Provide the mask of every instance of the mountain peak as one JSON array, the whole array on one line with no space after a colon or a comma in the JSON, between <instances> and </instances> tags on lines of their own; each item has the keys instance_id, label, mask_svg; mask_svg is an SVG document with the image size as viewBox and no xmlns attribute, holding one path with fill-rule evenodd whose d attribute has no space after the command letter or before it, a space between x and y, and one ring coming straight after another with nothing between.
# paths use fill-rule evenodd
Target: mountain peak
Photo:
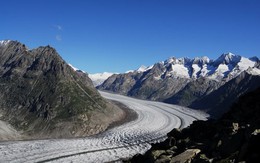
<instances>
[{"instance_id":1,"label":"mountain peak","mask_svg":"<svg viewBox=\"0 0 260 163\"><path fill-rule=\"evenodd\" d=\"M186 64L186 63L191 61L191 59L187 57L175 58L176 57L171 57L166 60L164 62L165 65L170 64Z\"/></svg>"},{"instance_id":2,"label":"mountain peak","mask_svg":"<svg viewBox=\"0 0 260 163\"><path fill-rule=\"evenodd\" d=\"M147 68L147 67L143 65L136 70L139 72L144 72Z\"/></svg>"},{"instance_id":3,"label":"mountain peak","mask_svg":"<svg viewBox=\"0 0 260 163\"><path fill-rule=\"evenodd\" d=\"M16 50L19 49L20 53L22 51L29 51L30 49L24 44L16 40L1 40L0 43L0 48L2 49L6 48L10 48L12 49L16 48ZM14 54L15 53L18 51L15 52L14 50Z\"/></svg>"},{"instance_id":4,"label":"mountain peak","mask_svg":"<svg viewBox=\"0 0 260 163\"><path fill-rule=\"evenodd\" d=\"M240 55L236 55L232 53L228 52L230 53L224 53L217 59L215 61L216 64L235 64L239 62L241 58L241 57Z\"/></svg>"},{"instance_id":5,"label":"mountain peak","mask_svg":"<svg viewBox=\"0 0 260 163\"><path fill-rule=\"evenodd\" d=\"M8 44L11 40L4 40L0 41L0 46L4 46Z\"/></svg>"},{"instance_id":6,"label":"mountain peak","mask_svg":"<svg viewBox=\"0 0 260 163\"><path fill-rule=\"evenodd\" d=\"M207 56L202 56L204 57L195 57L193 60L193 64L203 64L201 65L207 64L211 61L210 60Z\"/></svg>"},{"instance_id":7,"label":"mountain peak","mask_svg":"<svg viewBox=\"0 0 260 163\"><path fill-rule=\"evenodd\" d=\"M75 72L51 46L43 46L31 50L27 50L25 45L17 41L0 41L0 48L0 107L1 116L6 117L4 120L25 136L21 139L35 138L37 139L48 138L86 136L98 133L106 129L108 125L117 120L121 111L117 112L117 108L113 105L104 100L96 90L93 85L87 74ZM92 126L99 126L98 128Z\"/></svg>"},{"instance_id":8,"label":"mountain peak","mask_svg":"<svg viewBox=\"0 0 260 163\"><path fill-rule=\"evenodd\" d=\"M226 53L223 54L225 55L230 56L234 56L236 55L230 52Z\"/></svg>"},{"instance_id":9,"label":"mountain peak","mask_svg":"<svg viewBox=\"0 0 260 163\"><path fill-rule=\"evenodd\" d=\"M252 56L254 57L249 58L250 60L255 62L259 62L259 58L256 56Z\"/></svg>"},{"instance_id":10,"label":"mountain peak","mask_svg":"<svg viewBox=\"0 0 260 163\"><path fill-rule=\"evenodd\" d=\"M143 65L136 70L138 72L144 72L152 68L154 66L150 66L148 67Z\"/></svg>"}]
</instances>

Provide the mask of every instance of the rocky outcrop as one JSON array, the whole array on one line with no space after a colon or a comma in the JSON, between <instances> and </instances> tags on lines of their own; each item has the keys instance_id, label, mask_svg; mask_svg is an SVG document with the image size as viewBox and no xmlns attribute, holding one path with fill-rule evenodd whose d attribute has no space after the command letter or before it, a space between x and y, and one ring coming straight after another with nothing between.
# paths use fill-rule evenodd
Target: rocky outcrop
<instances>
[{"instance_id":1,"label":"rocky outcrop","mask_svg":"<svg viewBox=\"0 0 260 163\"><path fill-rule=\"evenodd\" d=\"M58 54L55 49L49 46L41 47L30 50L23 44L16 41L7 41L0 45L0 108L1 120L9 124L20 133L21 139L34 138L57 138L85 136L95 134L106 129L109 124L119 119L122 111L102 98L93 85L91 81L86 74L78 71L74 71Z\"/></svg>"},{"instance_id":2,"label":"rocky outcrop","mask_svg":"<svg viewBox=\"0 0 260 163\"><path fill-rule=\"evenodd\" d=\"M135 155L132 159L124 162L178 162L176 161L185 162L193 162L197 163L204 162L259 162L260 158L260 149L259 151L260 139L260 87L254 91L240 97L238 101L232 105L231 109L218 120L196 121L190 126L182 130L174 129L167 135L168 137L164 142L157 144L153 144L151 149L143 155Z\"/></svg>"},{"instance_id":3,"label":"rocky outcrop","mask_svg":"<svg viewBox=\"0 0 260 163\"><path fill-rule=\"evenodd\" d=\"M182 163L191 162L194 157L198 154L200 153L200 149L189 149L185 151L184 152L174 157L172 157L171 162L174 163Z\"/></svg>"}]
</instances>

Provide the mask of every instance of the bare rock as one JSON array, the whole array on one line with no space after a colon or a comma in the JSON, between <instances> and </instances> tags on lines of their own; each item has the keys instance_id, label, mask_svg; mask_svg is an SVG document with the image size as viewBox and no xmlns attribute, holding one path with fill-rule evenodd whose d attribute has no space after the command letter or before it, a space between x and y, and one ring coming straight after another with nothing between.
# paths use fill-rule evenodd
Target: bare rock
<instances>
[{"instance_id":1,"label":"bare rock","mask_svg":"<svg viewBox=\"0 0 260 163\"><path fill-rule=\"evenodd\" d=\"M190 163L193 158L202 151L199 149L189 149L184 152L176 156L171 159L171 163Z\"/></svg>"}]
</instances>

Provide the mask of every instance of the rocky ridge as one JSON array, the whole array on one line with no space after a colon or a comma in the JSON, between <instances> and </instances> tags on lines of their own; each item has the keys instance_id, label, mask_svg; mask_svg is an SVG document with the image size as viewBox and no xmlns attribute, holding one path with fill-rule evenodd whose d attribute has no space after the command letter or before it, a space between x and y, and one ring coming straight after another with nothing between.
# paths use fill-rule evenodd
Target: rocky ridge
<instances>
[{"instance_id":1,"label":"rocky ridge","mask_svg":"<svg viewBox=\"0 0 260 163\"><path fill-rule=\"evenodd\" d=\"M119 119L123 113L120 109L103 99L94 87L91 81L85 73L73 70L59 55L53 47L45 46L30 50L22 43L15 41L0 41L0 106L0 120L9 125L19 133L18 136L11 139L25 139L56 138L62 138L84 136L95 134L106 129L108 125Z\"/></svg>"}]
</instances>

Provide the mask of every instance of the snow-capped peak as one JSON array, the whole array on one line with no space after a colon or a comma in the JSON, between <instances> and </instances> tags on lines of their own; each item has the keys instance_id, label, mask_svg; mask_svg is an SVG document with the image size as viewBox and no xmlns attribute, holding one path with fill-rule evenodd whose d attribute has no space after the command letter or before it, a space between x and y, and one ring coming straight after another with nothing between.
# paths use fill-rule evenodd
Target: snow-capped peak
<instances>
[{"instance_id":1,"label":"snow-capped peak","mask_svg":"<svg viewBox=\"0 0 260 163\"><path fill-rule=\"evenodd\" d=\"M215 59L215 64L231 64L229 63L233 64L236 64L240 61L241 57L240 55L236 55L232 53L228 52L230 53L225 53L220 56L216 61Z\"/></svg>"},{"instance_id":2,"label":"snow-capped peak","mask_svg":"<svg viewBox=\"0 0 260 163\"><path fill-rule=\"evenodd\" d=\"M139 72L143 72L148 68L146 66L142 65L141 67L136 70Z\"/></svg>"},{"instance_id":3,"label":"snow-capped peak","mask_svg":"<svg viewBox=\"0 0 260 163\"><path fill-rule=\"evenodd\" d=\"M176 58L172 57L171 57L165 61L164 62L165 64L169 64L175 62Z\"/></svg>"},{"instance_id":4,"label":"snow-capped peak","mask_svg":"<svg viewBox=\"0 0 260 163\"><path fill-rule=\"evenodd\" d=\"M12 40L3 40L1 41L0 42L0 46L5 46Z\"/></svg>"},{"instance_id":5,"label":"snow-capped peak","mask_svg":"<svg viewBox=\"0 0 260 163\"><path fill-rule=\"evenodd\" d=\"M207 56L203 56L202 59L204 61L207 63L211 62L210 61L210 60Z\"/></svg>"},{"instance_id":6,"label":"snow-capped peak","mask_svg":"<svg viewBox=\"0 0 260 163\"><path fill-rule=\"evenodd\" d=\"M234 56L236 55L230 52L226 53L226 55L230 57Z\"/></svg>"},{"instance_id":7,"label":"snow-capped peak","mask_svg":"<svg viewBox=\"0 0 260 163\"><path fill-rule=\"evenodd\" d=\"M135 71L133 70L129 70L124 73L133 73Z\"/></svg>"}]
</instances>

